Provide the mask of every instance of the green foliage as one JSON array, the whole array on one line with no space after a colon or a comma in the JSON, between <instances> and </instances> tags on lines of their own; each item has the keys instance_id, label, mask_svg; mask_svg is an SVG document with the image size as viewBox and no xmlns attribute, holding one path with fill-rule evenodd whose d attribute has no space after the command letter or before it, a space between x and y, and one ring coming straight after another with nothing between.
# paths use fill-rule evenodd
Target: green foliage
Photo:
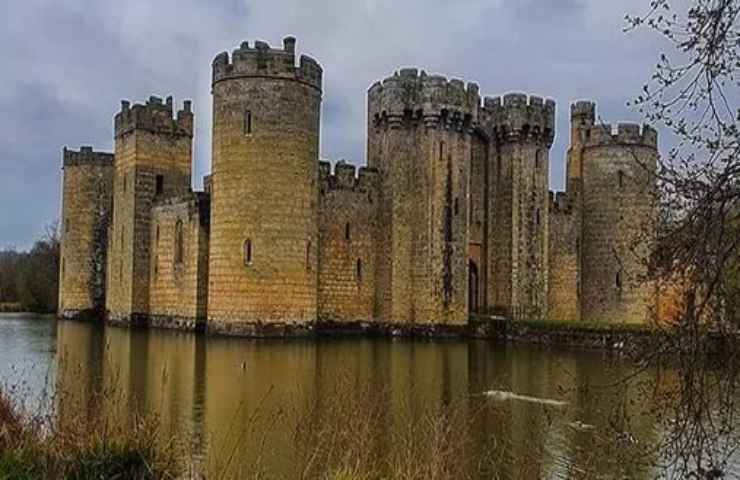
<instances>
[{"instance_id":1,"label":"green foliage","mask_svg":"<svg viewBox=\"0 0 740 480\"><path fill-rule=\"evenodd\" d=\"M9 304L21 304L21 310L47 313L55 311L57 306L59 270L60 246L56 226L52 225L47 227L42 238L36 241L29 252L21 252L13 250L0 251L0 305Z\"/></svg>"}]
</instances>

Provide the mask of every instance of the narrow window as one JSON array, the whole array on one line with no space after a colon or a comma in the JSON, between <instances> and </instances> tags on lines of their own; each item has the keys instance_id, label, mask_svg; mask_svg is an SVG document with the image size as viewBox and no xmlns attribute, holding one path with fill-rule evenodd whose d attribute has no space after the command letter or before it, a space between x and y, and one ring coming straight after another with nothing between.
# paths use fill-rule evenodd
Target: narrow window
<instances>
[{"instance_id":1,"label":"narrow window","mask_svg":"<svg viewBox=\"0 0 740 480\"><path fill-rule=\"evenodd\" d=\"M362 281L362 274L363 276L362 267L362 263L361 259L357 259L356 264L356 273L357 281L360 282Z\"/></svg>"},{"instance_id":2,"label":"narrow window","mask_svg":"<svg viewBox=\"0 0 740 480\"><path fill-rule=\"evenodd\" d=\"M541 160L541 150L537 150L535 156L535 168L538 169L539 169Z\"/></svg>"},{"instance_id":3,"label":"narrow window","mask_svg":"<svg viewBox=\"0 0 740 480\"><path fill-rule=\"evenodd\" d=\"M623 186L623 175L624 177L623 171L620 170L617 172L618 176L618 184L619 188L622 188Z\"/></svg>"},{"instance_id":4,"label":"narrow window","mask_svg":"<svg viewBox=\"0 0 740 480\"><path fill-rule=\"evenodd\" d=\"M350 224L348 221L345 226L345 239L349 241L351 238Z\"/></svg>"},{"instance_id":5,"label":"narrow window","mask_svg":"<svg viewBox=\"0 0 740 480\"><path fill-rule=\"evenodd\" d=\"M164 176L162 175L157 175L156 178L156 185L155 194L160 196L163 192L164 188Z\"/></svg>"},{"instance_id":6,"label":"narrow window","mask_svg":"<svg viewBox=\"0 0 740 480\"><path fill-rule=\"evenodd\" d=\"M62 258L61 265L61 273L62 279L64 279L65 273L65 260L66 259Z\"/></svg>"},{"instance_id":7,"label":"narrow window","mask_svg":"<svg viewBox=\"0 0 740 480\"><path fill-rule=\"evenodd\" d=\"M443 158L443 154L445 143L444 141L441 141L439 145L439 160L442 161L444 157Z\"/></svg>"},{"instance_id":8,"label":"narrow window","mask_svg":"<svg viewBox=\"0 0 740 480\"><path fill-rule=\"evenodd\" d=\"M128 174L124 173L123 180L123 192L125 195L127 188L127 175Z\"/></svg>"},{"instance_id":9,"label":"narrow window","mask_svg":"<svg viewBox=\"0 0 740 480\"><path fill-rule=\"evenodd\" d=\"M252 244L251 239L246 239L243 245L243 251L244 261L245 265L251 265L253 260L253 255Z\"/></svg>"},{"instance_id":10,"label":"narrow window","mask_svg":"<svg viewBox=\"0 0 740 480\"><path fill-rule=\"evenodd\" d=\"M157 246L158 248L160 237L160 228L158 224L156 227L155 242L155 246Z\"/></svg>"},{"instance_id":11,"label":"narrow window","mask_svg":"<svg viewBox=\"0 0 740 480\"><path fill-rule=\"evenodd\" d=\"M125 226L124 224L121 228L121 234L120 239L121 249L123 250L124 237L125 231Z\"/></svg>"},{"instance_id":12,"label":"narrow window","mask_svg":"<svg viewBox=\"0 0 740 480\"><path fill-rule=\"evenodd\" d=\"M459 198L455 198L454 203L454 214L457 215L459 214Z\"/></svg>"},{"instance_id":13,"label":"narrow window","mask_svg":"<svg viewBox=\"0 0 740 480\"><path fill-rule=\"evenodd\" d=\"M617 272L616 275L615 283L617 288L621 289L622 287L621 272Z\"/></svg>"},{"instance_id":14,"label":"narrow window","mask_svg":"<svg viewBox=\"0 0 740 480\"><path fill-rule=\"evenodd\" d=\"M158 265L158 255L155 255L154 260L154 271L155 279L158 275L159 270Z\"/></svg>"},{"instance_id":15,"label":"narrow window","mask_svg":"<svg viewBox=\"0 0 740 480\"><path fill-rule=\"evenodd\" d=\"M67 220L69 219L65 220L65 233L68 233L69 231L69 220Z\"/></svg>"},{"instance_id":16,"label":"narrow window","mask_svg":"<svg viewBox=\"0 0 740 480\"><path fill-rule=\"evenodd\" d=\"M244 135L250 135L252 132L252 114L250 110L246 110L244 113L243 125L243 129Z\"/></svg>"},{"instance_id":17,"label":"narrow window","mask_svg":"<svg viewBox=\"0 0 740 480\"><path fill-rule=\"evenodd\" d=\"M311 248L312 244L311 241L308 241L306 251L306 270L310 272L312 270L311 261Z\"/></svg>"},{"instance_id":18,"label":"narrow window","mask_svg":"<svg viewBox=\"0 0 740 480\"><path fill-rule=\"evenodd\" d=\"M178 220L175 227L175 263L179 265L183 263L183 228L182 221Z\"/></svg>"},{"instance_id":19,"label":"narrow window","mask_svg":"<svg viewBox=\"0 0 740 480\"><path fill-rule=\"evenodd\" d=\"M536 225L539 226L540 224L541 219L540 218L540 209L536 209Z\"/></svg>"}]
</instances>

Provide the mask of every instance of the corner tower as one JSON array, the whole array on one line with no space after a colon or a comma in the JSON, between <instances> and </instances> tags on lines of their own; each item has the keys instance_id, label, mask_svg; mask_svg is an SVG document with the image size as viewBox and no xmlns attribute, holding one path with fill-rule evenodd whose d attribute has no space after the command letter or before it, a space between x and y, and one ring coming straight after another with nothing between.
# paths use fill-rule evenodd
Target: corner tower
<instances>
[{"instance_id":1,"label":"corner tower","mask_svg":"<svg viewBox=\"0 0 740 480\"><path fill-rule=\"evenodd\" d=\"M491 260L489 264L489 305L505 309L515 317L540 318L546 314L548 293L548 253L549 151L554 139L555 101L517 93L498 98L485 98L481 116L482 127L494 146L490 168L494 171L491 191L494 234L487 239Z\"/></svg>"},{"instance_id":2,"label":"corner tower","mask_svg":"<svg viewBox=\"0 0 740 480\"><path fill-rule=\"evenodd\" d=\"M225 51L213 60L213 132L211 232L209 266L208 330L250 335L270 334L271 329L260 329L261 324L285 327L277 334L304 333L317 318L317 256L311 251L318 243L318 166L322 69L315 60L303 55L296 66L295 38L287 37L282 49L273 49L263 42L256 42L252 48L246 41L229 56Z\"/></svg>"},{"instance_id":3,"label":"corner tower","mask_svg":"<svg viewBox=\"0 0 740 480\"><path fill-rule=\"evenodd\" d=\"M655 240L656 208L655 187L658 152L657 147L657 131L647 125L619 124L615 130L610 124L580 125L580 115L574 115L573 120L578 133L575 139L581 146L569 155L569 178L573 178L577 165L581 194L581 217L582 319L586 321L614 321L641 322L645 320L653 303L654 290L645 284L647 273L647 260ZM579 114L587 102L578 102L572 111Z\"/></svg>"},{"instance_id":4,"label":"corner tower","mask_svg":"<svg viewBox=\"0 0 740 480\"><path fill-rule=\"evenodd\" d=\"M90 147L81 147L79 151L63 149L63 198L61 234L61 248L58 315L64 318L72 318L90 314L103 314L105 307L105 276L107 260L107 238L112 206L113 155L109 153L96 152Z\"/></svg>"},{"instance_id":5,"label":"corner tower","mask_svg":"<svg viewBox=\"0 0 740 480\"><path fill-rule=\"evenodd\" d=\"M401 324L464 325L468 317L468 193L473 130L477 123L480 100L478 86L411 69L405 69L374 85L368 91L368 165L380 171L379 225L376 288L378 316L382 321Z\"/></svg>"},{"instance_id":6,"label":"corner tower","mask_svg":"<svg viewBox=\"0 0 740 480\"><path fill-rule=\"evenodd\" d=\"M115 162L113 192L114 209L112 225L109 234L108 293L106 301L109 319L115 323L144 323L149 315L149 283L151 245L150 236L151 210L154 199L184 194L191 189L191 172L193 121L190 101L184 101L184 108L173 117L173 100L169 96L164 104L159 97L150 97L146 104L131 105L129 101L122 101L121 110L115 117Z\"/></svg>"}]
</instances>

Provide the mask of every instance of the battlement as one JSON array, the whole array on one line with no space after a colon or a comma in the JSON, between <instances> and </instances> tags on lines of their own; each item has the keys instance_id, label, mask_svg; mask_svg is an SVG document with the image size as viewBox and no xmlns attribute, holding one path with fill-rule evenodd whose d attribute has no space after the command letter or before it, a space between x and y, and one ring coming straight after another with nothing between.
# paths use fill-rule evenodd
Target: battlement
<instances>
[{"instance_id":1,"label":"battlement","mask_svg":"<svg viewBox=\"0 0 740 480\"><path fill-rule=\"evenodd\" d=\"M377 183L379 178L379 173L376 168L362 167L358 169L353 165L341 160L335 164L333 175L331 172L331 164L326 161L319 161L319 175L323 193L333 190L351 190L364 192L373 190L377 187Z\"/></svg>"},{"instance_id":2,"label":"battlement","mask_svg":"<svg viewBox=\"0 0 740 480\"><path fill-rule=\"evenodd\" d=\"M448 79L439 75L431 75L413 68L406 68L394 73L394 75L372 85L368 92L369 111L373 114L375 123L387 121L390 125L399 125L405 119L414 118L424 122L426 126L431 127L439 125L460 129L467 128L477 123L480 100L478 84L472 83L465 84L461 79Z\"/></svg>"},{"instance_id":3,"label":"battlement","mask_svg":"<svg viewBox=\"0 0 740 480\"><path fill-rule=\"evenodd\" d=\"M578 101L571 104L570 110L571 121L575 127L577 125L582 126L589 126L594 124L596 112L596 103L589 101Z\"/></svg>"},{"instance_id":4,"label":"battlement","mask_svg":"<svg viewBox=\"0 0 740 480\"><path fill-rule=\"evenodd\" d=\"M163 104L161 97L151 96L145 104L136 103L132 106L128 100L121 100L121 111L116 114L114 124L115 137L117 138L138 129L158 134L166 134L193 137L193 123L192 102L188 100L183 101L183 108L177 112L177 116L173 118L173 101L170 95Z\"/></svg>"},{"instance_id":5,"label":"battlement","mask_svg":"<svg viewBox=\"0 0 740 480\"><path fill-rule=\"evenodd\" d=\"M81 146L79 151L71 150L66 147L63 148L63 167L84 166L89 166L112 167L114 160L114 154L106 152L95 152L91 146Z\"/></svg>"},{"instance_id":6,"label":"battlement","mask_svg":"<svg viewBox=\"0 0 740 480\"><path fill-rule=\"evenodd\" d=\"M302 54L297 67L295 63L295 50L296 40L292 37L286 37L283 41L283 49L273 49L266 42L256 41L252 48L246 40L229 56L228 52L223 52L217 55L212 64L212 80L213 84L226 79L255 77L278 78L297 81L308 85L321 91L323 71L317 60Z\"/></svg>"},{"instance_id":7,"label":"battlement","mask_svg":"<svg viewBox=\"0 0 740 480\"><path fill-rule=\"evenodd\" d=\"M554 141L555 118L556 105L554 100L518 93L511 93L502 97L486 97L483 101L481 123L485 124L500 141L515 141L524 137L542 141L549 146Z\"/></svg>"},{"instance_id":8,"label":"battlement","mask_svg":"<svg viewBox=\"0 0 740 480\"><path fill-rule=\"evenodd\" d=\"M658 133L654 128L647 124L643 125L632 123L620 123L615 130L610 124L602 124L596 125L586 130L584 147L593 147L613 145L623 145L642 146L657 149Z\"/></svg>"}]
</instances>

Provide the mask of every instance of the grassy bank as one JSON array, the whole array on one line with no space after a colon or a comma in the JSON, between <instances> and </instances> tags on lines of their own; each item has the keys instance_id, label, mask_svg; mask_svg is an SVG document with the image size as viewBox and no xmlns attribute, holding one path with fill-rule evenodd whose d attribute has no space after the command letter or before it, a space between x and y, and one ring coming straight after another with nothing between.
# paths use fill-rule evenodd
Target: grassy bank
<instances>
[{"instance_id":1,"label":"grassy bank","mask_svg":"<svg viewBox=\"0 0 740 480\"><path fill-rule=\"evenodd\" d=\"M159 479L176 478L178 454L172 443L161 441L157 422L154 418L140 417L130 424L122 424L103 417L93 403L86 413L61 419L52 414L45 416L30 414L10 398L7 392L0 390L0 480L74 479L78 480L107 479Z\"/></svg>"}]
</instances>

